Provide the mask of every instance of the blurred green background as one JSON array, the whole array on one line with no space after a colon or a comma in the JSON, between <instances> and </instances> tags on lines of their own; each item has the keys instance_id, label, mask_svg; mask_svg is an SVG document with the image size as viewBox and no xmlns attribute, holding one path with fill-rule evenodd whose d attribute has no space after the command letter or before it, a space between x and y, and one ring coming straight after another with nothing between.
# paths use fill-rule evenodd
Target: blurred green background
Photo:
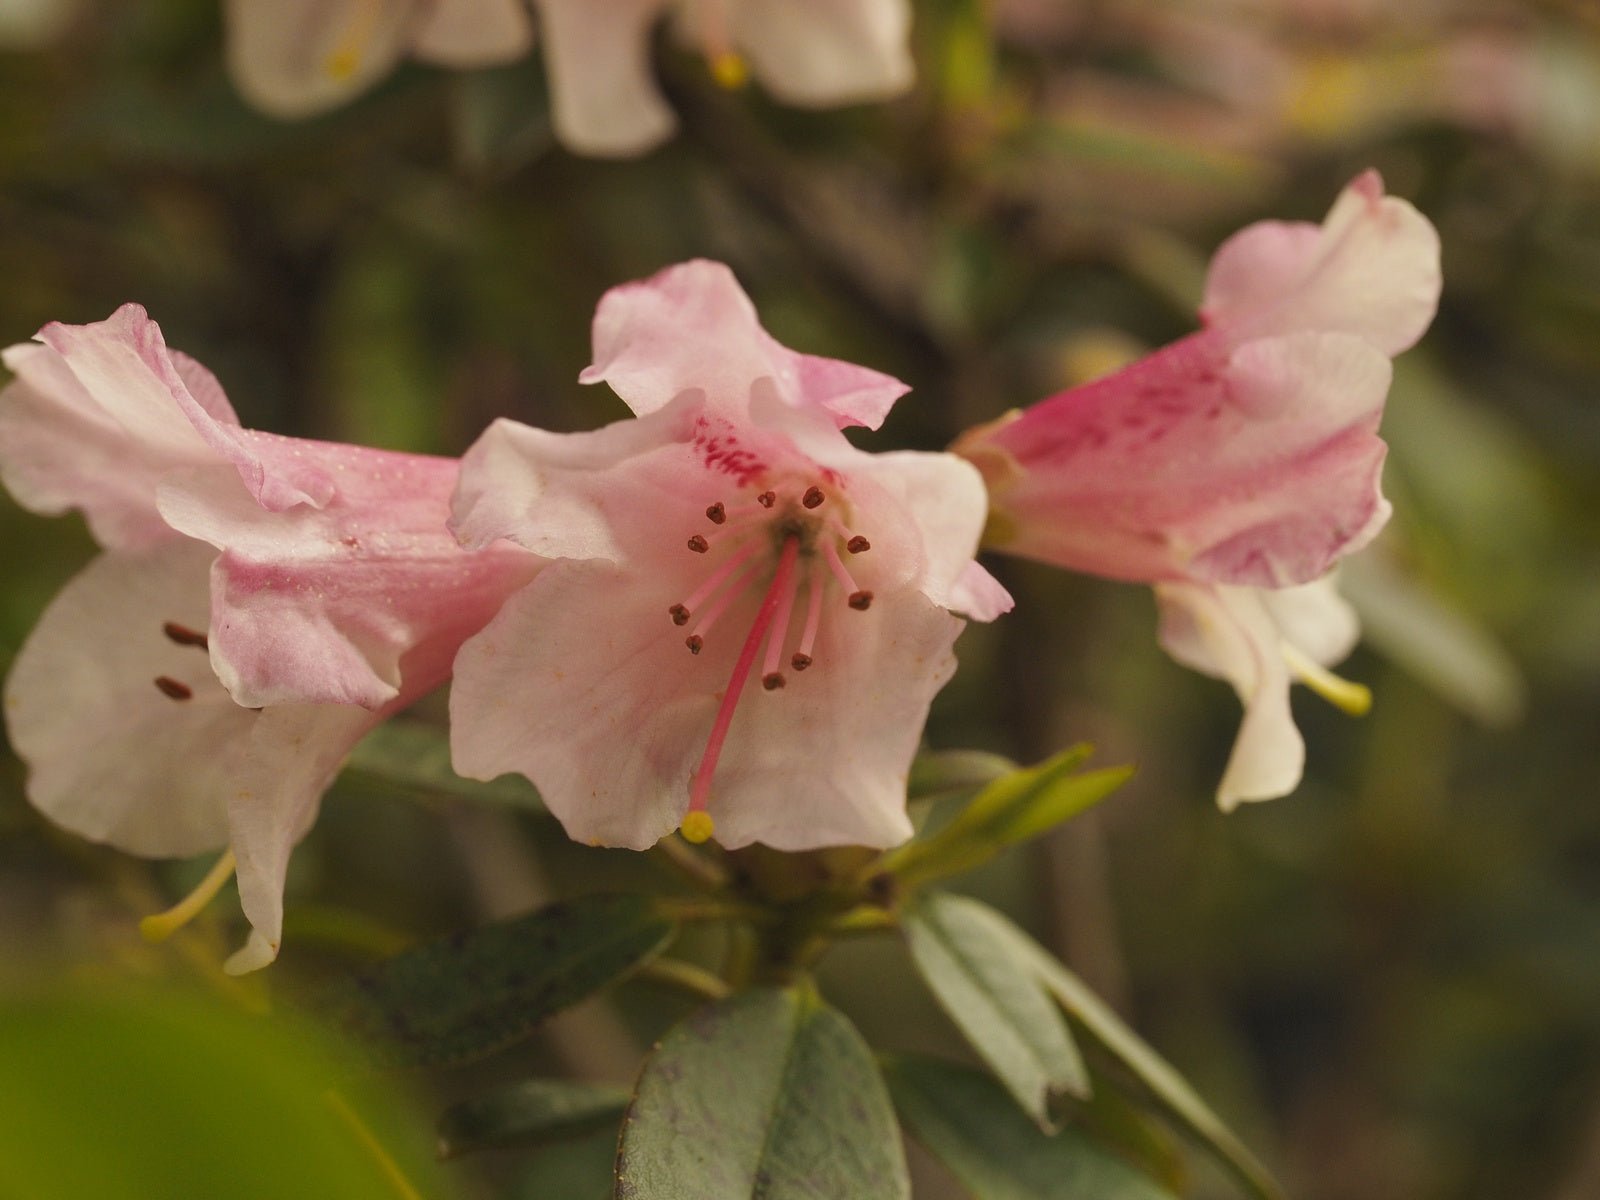
<instances>
[{"instance_id":1,"label":"blurred green background","mask_svg":"<svg viewBox=\"0 0 1600 1200\"><path fill-rule=\"evenodd\" d=\"M454 454L500 414L559 430L589 428L626 411L606 391L577 387L593 305L605 288L697 254L729 261L781 342L893 372L915 388L869 447L943 447L960 431L1190 330L1206 257L1224 235L1263 215L1318 220L1344 182L1370 164L1440 227L1447 283L1433 332L1400 363L1387 417L1392 528L1345 573L1370 635L1344 672L1374 687L1375 710L1359 722L1297 695L1310 763L1298 794L1223 818L1210 800L1239 717L1231 691L1176 667L1157 650L1149 591L1014 563L994 564L1019 598L1018 612L961 640L962 672L937 703L928 741L1035 759L1083 737L1141 772L1100 811L971 881L1039 931L1176 1062L1304 1200L1600 1197L1600 16L1583 0L916 0L917 90L891 105L808 114L714 87L702 63L663 40L656 59L685 128L663 151L621 164L573 158L552 141L540 62L463 75L408 66L358 102L315 121L283 125L246 109L224 75L214 0L81 1L40 44L0 46L0 338L22 342L47 320L97 321L127 299L146 304L169 340L216 371L247 426ZM32 814L12 757L0 764L0 1151L63 1136L161 1138L130 1123L146 1088L222 1127L255 1121L257 1165L281 1159L326 1190L259 1194L395 1195L386 1179L335 1182L376 1163L358 1128L398 1149L425 1195L557 1194L511 1157L430 1168L425 1122L446 1097L535 1068L622 1081L670 1014L658 992L583 1007L505 1063L413 1081L412 1099L370 1098L323 1169L292 1121L328 1102L327 1057L303 1034L263 1031L254 1013L341 964L575 890L658 882L646 860L570 846L548 821L349 776L293 862L285 955L264 978L226 982L215 968L242 928L230 900L164 948L140 944L134 925L198 877L193 865L147 864L67 838ZM39 520L1 501L0 664L11 658L47 599L93 552L80 520ZM825 984L878 1045L955 1045L893 948L852 949L835 957ZM127 1090L123 1108L79 1109L71 1076L89 1061ZM20 1112L44 1110L71 1124L25 1135ZM952 1194L921 1161L918 1197ZM216 1143L203 1123L164 1136ZM0 1174L0 1195L44 1195ZM1202 1172L1195 1195L1229 1194Z\"/></svg>"}]
</instances>

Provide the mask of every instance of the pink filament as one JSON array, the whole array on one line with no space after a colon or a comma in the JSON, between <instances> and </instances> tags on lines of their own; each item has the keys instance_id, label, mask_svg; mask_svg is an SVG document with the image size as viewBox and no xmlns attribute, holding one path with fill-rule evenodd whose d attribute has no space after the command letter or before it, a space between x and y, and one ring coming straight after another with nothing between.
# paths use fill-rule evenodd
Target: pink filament
<instances>
[{"instance_id":1,"label":"pink filament","mask_svg":"<svg viewBox=\"0 0 1600 1200\"><path fill-rule=\"evenodd\" d=\"M706 811L714 771L737 705L764 637L786 595L793 597L792 579L800 545L796 537L789 536L784 540L776 570L741 650L714 720L704 753L692 781L689 812Z\"/></svg>"}]
</instances>

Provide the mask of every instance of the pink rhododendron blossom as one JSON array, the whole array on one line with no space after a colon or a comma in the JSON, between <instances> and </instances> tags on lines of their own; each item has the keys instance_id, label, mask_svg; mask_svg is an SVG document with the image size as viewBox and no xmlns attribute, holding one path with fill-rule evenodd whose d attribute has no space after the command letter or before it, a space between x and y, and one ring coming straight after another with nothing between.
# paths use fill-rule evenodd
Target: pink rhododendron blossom
<instances>
[{"instance_id":1,"label":"pink rhododendron blossom","mask_svg":"<svg viewBox=\"0 0 1600 1200\"><path fill-rule=\"evenodd\" d=\"M1322 224L1259 222L1226 241L1212 261L1201 312L1206 328L1104 378L1066 391L966 435L957 448L984 470L994 511L987 542L996 549L1115 578L1159 584L1172 629L1177 608L1211 628L1205 667L1230 679L1252 702L1244 738L1221 794L1224 803L1282 795L1297 783L1302 749L1286 712L1290 676L1309 678L1304 654L1285 667L1281 653L1246 670L1247 653L1273 644L1261 614L1275 604L1268 592L1314 581L1377 534L1391 511L1379 488L1386 447L1376 433L1391 377L1390 359L1416 342L1433 317L1440 289L1439 242L1433 227L1408 202L1385 195L1377 173L1368 171L1345 189ZM1266 746L1275 735L1280 741L1275 770L1244 766L1267 762ZM1193 666L1203 657L1188 639L1176 656ZM1239 588L1268 590L1247 598Z\"/></svg>"},{"instance_id":2,"label":"pink rhododendron blossom","mask_svg":"<svg viewBox=\"0 0 1600 1200\"><path fill-rule=\"evenodd\" d=\"M315 819L318 802L352 746L387 715L445 680L456 649L533 570L531 557L508 547L477 554L463 552L445 529L456 461L287 438L243 429L210 372L164 346L158 327L130 304L97 325L47 325L36 343L10 347L3 358L17 378L0 393L0 477L20 503L41 512L81 509L105 552L62 590L19 653L6 684L6 716L13 746L30 767L29 799L63 827L143 856L185 856L229 846L253 934L229 969L257 968L277 954L288 852Z\"/></svg>"},{"instance_id":3,"label":"pink rhododendron blossom","mask_svg":"<svg viewBox=\"0 0 1600 1200\"><path fill-rule=\"evenodd\" d=\"M760 842L788 851L837 844L889 845L910 836L904 785L929 704L955 667L951 648L964 623L954 612L986 620L1009 608L1010 598L972 559L985 518L983 483L973 467L950 454L862 452L840 433L848 425L876 426L905 386L869 369L794 353L768 337L730 271L718 264L694 261L606 294L594 321L595 362L581 378L609 383L637 415L593 432L563 435L498 421L464 457L454 528L469 547L509 539L551 562L459 654L452 694L452 742L456 769L476 779L517 771L531 779L573 838L643 848L677 827L698 841L712 832L729 848Z\"/></svg>"},{"instance_id":4,"label":"pink rhododendron blossom","mask_svg":"<svg viewBox=\"0 0 1600 1200\"><path fill-rule=\"evenodd\" d=\"M650 46L655 27L671 13L684 42L703 51L717 79L732 87L751 72L775 98L790 105L824 107L881 99L906 91L913 81L910 0L533 0L551 85L554 131L575 153L622 157L645 152L670 136L677 124L654 79ZM501 63L522 57L534 43L534 25L522 0L227 0L229 59L238 87L253 104L278 116L297 117L331 108L375 84L405 55L456 67Z\"/></svg>"},{"instance_id":5,"label":"pink rhododendron blossom","mask_svg":"<svg viewBox=\"0 0 1600 1200\"><path fill-rule=\"evenodd\" d=\"M532 21L523 0L226 0L227 56L234 81L247 100L268 113L287 118L307 116L342 104L382 79L408 54L424 61L452 67L486 66L513 61L527 54L533 43Z\"/></svg>"}]
</instances>

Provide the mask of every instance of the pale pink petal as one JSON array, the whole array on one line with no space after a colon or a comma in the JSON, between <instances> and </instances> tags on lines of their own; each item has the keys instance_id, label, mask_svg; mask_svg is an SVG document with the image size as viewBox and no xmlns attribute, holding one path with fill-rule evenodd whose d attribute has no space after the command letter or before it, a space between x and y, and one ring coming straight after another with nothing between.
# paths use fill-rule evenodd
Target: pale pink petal
<instances>
[{"instance_id":1,"label":"pale pink petal","mask_svg":"<svg viewBox=\"0 0 1600 1200\"><path fill-rule=\"evenodd\" d=\"M1305 749L1290 707L1291 676L1281 648L1282 635L1257 589L1189 584L1163 584L1155 588L1161 611L1160 640L1164 648L1178 661L1204 673L1223 678L1233 686L1246 711L1217 795L1219 807L1229 812L1240 803L1282 797L1298 787L1304 767Z\"/></svg>"},{"instance_id":2,"label":"pale pink petal","mask_svg":"<svg viewBox=\"0 0 1600 1200\"><path fill-rule=\"evenodd\" d=\"M1222 246L1214 260L1202 310L1206 324L1244 339L1305 329L1357 334L1392 357L1413 345L1427 327L1436 311L1441 286L1439 237L1431 224L1408 201L1384 195L1382 179L1370 170L1345 188L1314 237L1302 226L1275 223L1247 228Z\"/></svg>"},{"instance_id":3,"label":"pale pink petal","mask_svg":"<svg viewBox=\"0 0 1600 1200\"><path fill-rule=\"evenodd\" d=\"M223 460L231 462L260 504L277 511L301 504L322 505L332 493L333 483L324 471L303 461L281 440L272 442L239 427L214 378L191 360L176 361L167 350L159 328L139 305L127 304L103 322L78 326L51 323L38 336L59 354L93 400L129 432L129 457L173 463ZM204 403L191 394L185 382L185 375L202 384Z\"/></svg>"},{"instance_id":4,"label":"pale pink petal","mask_svg":"<svg viewBox=\"0 0 1600 1200\"><path fill-rule=\"evenodd\" d=\"M251 707L289 703L355 704L373 710L441 683L456 644L485 623L504 597L531 578L535 560L508 546L477 552L463 551L448 531L449 501L458 469L452 460L257 435L255 440L272 456L291 454L339 479L339 490L326 506L270 514L253 501L232 472L218 468L177 473L160 491L161 511L172 527L221 549L211 574L211 658L216 672L235 699ZM437 648L426 670L402 670L402 657L419 647Z\"/></svg>"},{"instance_id":5,"label":"pale pink petal","mask_svg":"<svg viewBox=\"0 0 1600 1200\"><path fill-rule=\"evenodd\" d=\"M883 99L907 91L914 81L914 65L910 50L911 0L739 0L731 9L734 43L749 56L754 74L777 99L797 106L829 106Z\"/></svg>"},{"instance_id":6,"label":"pale pink petal","mask_svg":"<svg viewBox=\"0 0 1600 1200\"><path fill-rule=\"evenodd\" d=\"M1336 573L1304 585L1261 592L1261 598L1284 640L1320 666L1332 666L1346 658L1360 639L1360 622L1355 610L1338 591Z\"/></svg>"},{"instance_id":7,"label":"pale pink petal","mask_svg":"<svg viewBox=\"0 0 1600 1200\"><path fill-rule=\"evenodd\" d=\"M677 540L688 537L700 512L718 497L699 492L708 485L690 449L701 408L696 397L688 396L668 409L585 433L554 434L504 419L495 421L463 457L452 526L464 546L478 548L506 538L545 558L621 559L629 542L642 539L641 549L668 550L655 526L670 517L682 527Z\"/></svg>"},{"instance_id":8,"label":"pale pink petal","mask_svg":"<svg viewBox=\"0 0 1600 1200\"><path fill-rule=\"evenodd\" d=\"M747 410L752 384L770 378L782 400L796 408L818 407L829 413L836 427L863 425L875 429L907 387L889 376L845 362L796 353L777 343L761 326L749 298L725 264L698 259L671 267L648 279L613 288L602 297L593 324L594 363L579 376L582 383L607 382L637 415L656 411L687 390L702 390L712 411L740 420Z\"/></svg>"},{"instance_id":9,"label":"pale pink petal","mask_svg":"<svg viewBox=\"0 0 1600 1200\"><path fill-rule=\"evenodd\" d=\"M172 539L173 533L156 511L155 490L161 475L171 467L209 458L209 450L194 444L130 446L130 432L97 404L54 350L36 343L10 347L3 352L5 364L18 377L0 393L0 480L19 503L36 512L52 515L82 509L94 537L102 546L124 549L144 548Z\"/></svg>"},{"instance_id":10,"label":"pale pink petal","mask_svg":"<svg viewBox=\"0 0 1600 1200\"><path fill-rule=\"evenodd\" d=\"M234 83L247 101L271 115L290 119L308 116L335 107L363 91L390 72L407 46L414 16L413 0L225 0L226 58Z\"/></svg>"},{"instance_id":11,"label":"pale pink petal","mask_svg":"<svg viewBox=\"0 0 1600 1200\"><path fill-rule=\"evenodd\" d=\"M650 52L651 28L668 0L532 0L538 13L552 97L554 127L561 142L576 153L607 157L624 157L642 154L668 138L677 125L654 80Z\"/></svg>"},{"instance_id":12,"label":"pale pink petal","mask_svg":"<svg viewBox=\"0 0 1600 1200\"><path fill-rule=\"evenodd\" d=\"M1197 578L1270 587L1303 582L1323 574L1336 558L1370 541L1389 513L1377 486L1385 449L1375 432L1391 373L1384 354L1353 335L1304 333L1249 342L1231 351L1209 332L1185 339L1120 372L1043 401L1013 420L974 434L961 448L991 474L992 505L999 513L1000 549L1110 577L1149 581Z\"/></svg>"},{"instance_id":13,"label":"pale pink petal","mask_svg":"<svg viewBox=\"0 0 1600 1200\"><path fill-rule=\"evenodd\" d=\"M514 771L528 776L574 840L644 849L678 826L688 803L690 782L760 594L755 588L723 618L699 655L691 655L666 610L696 582L693 561L665 561L658 572L631 571L609 563L555 562L518 596L458 656L451 700L453 757L458 772L479 779ZM812 670L790 673L787 687L768 692L753 682L735 714L709 804L721 844L735 847L755 841L790 849L849 843L888 845L910 835L904 811L905 776L932 696L954 670L950 647L962 624L909 588L882 594L868 612L840 611L823 623Z\"/></svg>"},{"instance_id":14,"label":"pale pink petal","mask_svg":"<svg viewBox=\"0 0 1600 1200\"><path fill-rule=\"evenodd\" d=\"M522 0L434 0L422 8L412 34L412 50L418 58L451 67L466 68L511 62L526 54L533 45L533 29L531 16Z\"/></svg>"},{"instance_id":15,"label":"pale pink petal","mask_svg":"<svg viewBox=\"0 0 1600 1200\"><path fill-rule=\"evenodd\" d=\"M952 611L981 622L991 621L1012 610L1015 604L1013 597L991 573L975 560L966 565L949 593L948 606Z\"/></svg>"},{"instance_id":16,"label":"pale pink petal","mask_svg":"<svg viewBox=\"0 0 1600 1200\"><path fill-rule=\"evenodd\" d=\"M168 621L203 634L208 621L207 574L214 551L181 537L148 552L103 554L70 581L47 608L17 656L5 684L5 713L12 746L29 768L27 795L42 813L71 832L141 855L182 857L221 849L228 842L227 803L256 715L234 703L213 676L204 649L176 643L162 631ZM189 689L192 697L176 701L157 688L158 677Z\"/></svg>"},{"instance_id":17,"label":"pale pink petal","mask_svg":"<svg viewBox=\"0 0 1600 1200\"><path fill-rule=\"evenodd\" d=\"M756 842L789 851L832 845L893 846L913 832L905 807L906 779L934 696L956 670L952 646L964 624L914 588L877 595L872 609L827 622L817 643L816 664L805 673L791 673L784 688L769 692L755 686L736 712L709 803L717 841L730 849Z\"/></svg>"},{"instance_id":18,"label":"pale pink petal","mask_svg":"<svg viewBox=\"0 0 1600 1200\"><path fill-rule=\"evenodd\" d=\"M382 716L350 706L288 705L265 709L254 722L226 802L229 835L237 863L237 879L242 909L253 927L248 943L224 964L229 974L242 974L264 966L275 960L282 934L284 884L291 850L314 823L322 797L356 743L382 720Z\"/></svg>"}]
</instances>

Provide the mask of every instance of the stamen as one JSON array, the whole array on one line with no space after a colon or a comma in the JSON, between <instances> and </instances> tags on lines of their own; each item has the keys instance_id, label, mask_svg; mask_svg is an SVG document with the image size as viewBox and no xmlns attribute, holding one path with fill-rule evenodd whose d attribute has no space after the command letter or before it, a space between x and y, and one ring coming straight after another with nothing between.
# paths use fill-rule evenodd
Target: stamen
<instances>
[{"instance_id":1,"label":"stamen","mask_svg":"<svg viewBox=\"0 0 1600 1200\"><path fill-rule=\"evenodd\" d=\"M163 675L156 677L153 682L159 691L174 701L185 701L191 699L194 691L187 685L171 677Z\"/></svg>"},{"instance_id":2,"label":"stamen","mask_svg":"<svg viewBox=\"0 0 1600 1200\"><path fill-rule=\"evenodd\" d=\"M704 841L714 829L707 807L714 772L737 705L761 644L787 594L792 594L792 581L799 550L799 539L791 534L784 541L775 572L742 647L713 723L703 756L692 780L690 802L681 827L687 839Z\"/></svg>"},{"instance_id":3,"label":"stamen","mask_svg":"<svg viewBox=\"0 0 1600 1200\"><path fill-rule=\"evenodd\" d=\"M675 622L680 625L687 622L677 620L680 609L690 614L740 567L762 549L760 540L752 540L735 551L687 597L679 604L673 605L669 610Z\"/></svg>"},{"instance_id":4,"label":"stamen","mask_svg":"<svg viewBox=\"0 0 1600 1200\"><path fill-rule=\"evenodd\" d=\"M703 554L709 550L710 544L704 536L697 534L690 537L687 541L687 545L690 550L696 553Z\"/></svg>"},{"instance_id":5,"label":"stamen","mask_svg":"<svg viewBox=\"0 0 1600 1200\"><path fill-rule=\"evenodd\" d=\"M812 652L820 624L824 579L819 571L813 570L810 575L807 614L799 648L791 658L791 665L796 672L806 670L813 662Z\"/></svg>"},{"instance_id":6,"label":"stamen","mask_svg":"<svg viewBox=\"0 0 1600 1200\"><path fill-rule=\"evenodd\" d=\"M197 887L175 905L161 913L149 916L141 920L139 926L141 934L150 942L164 941L198 915L235 873L236 863L234 852L231 848L223 853Z\"/></svg>"},{"instance_id":7,"label":"stamen","mask_svg":"<svg viewBox=\"0 0 1600 1200\"><path fill-rule=\"evenodd\" d=\"M785 678L781 672L771 672L763 675L763 686L765 690L770 691L778 690L784 687L786 682Z\"/></svg>"},{"instance_id":8,"label":"stamen","mask_svg":"<svg viewBox=\"0 0 1600 1200\"><path fill-rule=\"evenodd\" d=\"M178 645L198 647L204 649L208 649L208 638L206 634L174 622L169 621L162 624L162 631L167 638Z\"/></svg>"},{"instance_id":9,"label":"stamen","mask_svg":"<svg viewBox=\"0 0 1600 1200\"><path fill-rule=\"evenodd\" d=\"M1284 639L1280 644L1282 656L1294 675L1324 699L1349 715L1362 716L1370 710L1373 697L1370 689L1363 685L1340 677L1319 664Z\"/></svg>"},{"instance_id":10,"label":"stamen","mask_svg":"<svg viewBox=\"0 0 1600 1200\"><path fill-rule=\"evenodd\" d=\"M713 524L722 525L727 519L726 509L723 503L719 501L709 506L705 511L706 516Z\"/></svg>"},{"instance_id":11,"label":"stamen","mask_svg":"<svg viewBox=\"0 0 1600 1200\"><path fill-rule=\"evenodd\" d=\"M776 493L770 490L760 494L756 497L757 501L762 507L770 509L773 507L776 501Z\"/></svg>"},{"instance_id":12,"label":"stamen","mask_svg":"<svg viewBox=\"0 0 1600 1200\"><path fill-rule=\"evenodd\" d=\"M675 604L668 610L674 623L679 626L686 625L691 615L690 610L682 604Z\"/></svg>"},{"instance_id":13,"label":"stamen","mask_svg":"<svg viewBox=\"0 0 1600 1200\"><path fill-rule=\"evenodd\" d=\"M686 641L692 653L698 654L703 644L703 638L732 604L743 592L763 565L757 562L751 566L703 613Z\"/></svg>"},{"instance_id":14,"label":"stamen","mask_svg":"<svg viewBox=\"0 0 1600 1200\"><path fill-rule=\"evenodd\" d=\"M870 549L871 545L866 537L858 535L850 537L846 544L846 550L853 555L863 553Z\"/></svg>"},{"instance_id":15,"label":"stamen","mask_svg":"<svg viewBox=\"0 0 1600 1200\"><path fill-rule=\"evenodd\" d=\"M825 540L823 544L824 556L831 570L845 593L852 596L860 591L857 585L843 564L831 540Z\"/></svg>"},{"instance_id":16,"label":"stamen","mask_svg":"<svg viewBox=\"0 0 1600 1200\"><path fill-rule=\"evenodd\" d=\"M859 611L866 611L871 605L875 595L869 590L862 589L852 593L848 598L847 603L853 609Z\"/></svg>"},{"instance_id":17,"label":"stamen","mask_svg":"<svg viewBox=\"0 0 1600 1200\"><path fill-rule=\"evenodd\" d=\"M780 670L782 652L795 600L798 592L799 581L797 575L782 596L774 616L771 633L767 641L767 647L763 669L763 684L766 690L771 691L783 687L785 682Z\"/></svg>"},{"instance_id":18,"label":"stamen","mask_svg":"<svg viewBox=\"0 0 1600 1200\"><path fill-rule=\"evenodd\" d=\"M821 506L825 500L825 496L819 487L813 485L803 494L802 501L803 506L808 509L815 509Z\"/></svg>"}]
</instances>

